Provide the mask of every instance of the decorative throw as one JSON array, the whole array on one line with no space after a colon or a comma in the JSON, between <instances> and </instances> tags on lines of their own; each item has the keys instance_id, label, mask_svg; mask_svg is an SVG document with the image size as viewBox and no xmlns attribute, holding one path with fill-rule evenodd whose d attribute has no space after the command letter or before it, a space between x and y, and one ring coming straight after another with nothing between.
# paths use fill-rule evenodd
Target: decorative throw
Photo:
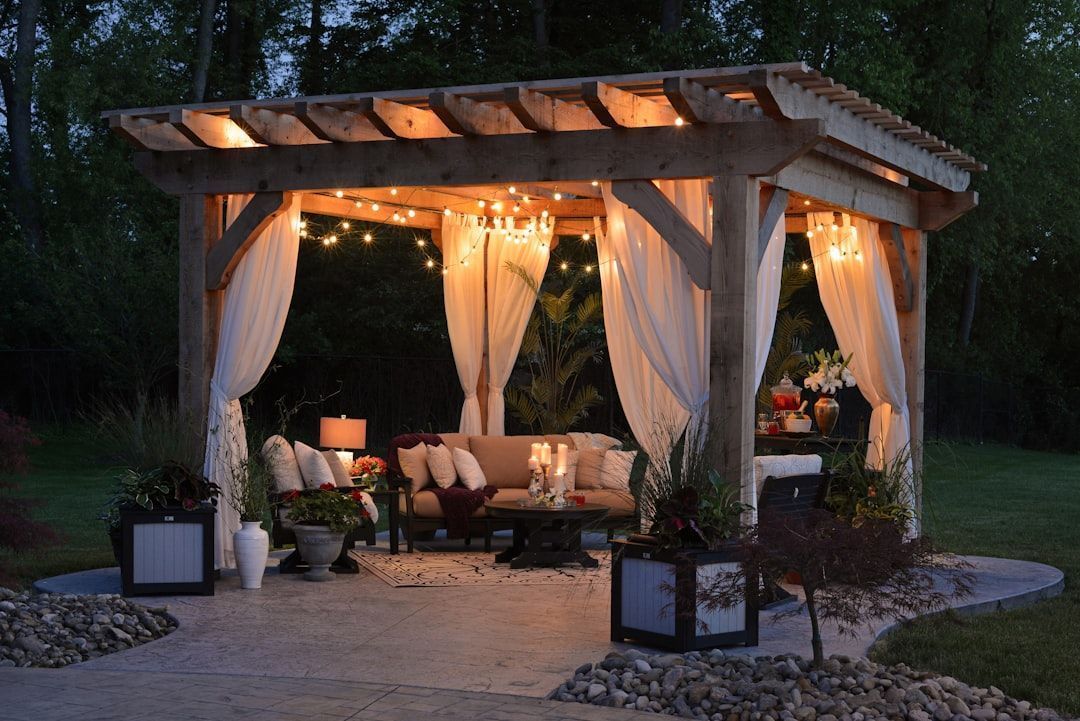
<instances>
[{"instance_id":1,"label":"decorative throw","mask_svg":"<svg viewBox=\"0 0 1080 721\"><path fill-rule=\"evenodd\" d=\"M470 516L488 500L496 494L498 489L492 486L487 486L478 490L472 490L456 485L446 488L436 486L427 489L434 493L440 504L445 518L448 539L463 538L468 534L468 524Z\"/></svg>"}]
</instances>

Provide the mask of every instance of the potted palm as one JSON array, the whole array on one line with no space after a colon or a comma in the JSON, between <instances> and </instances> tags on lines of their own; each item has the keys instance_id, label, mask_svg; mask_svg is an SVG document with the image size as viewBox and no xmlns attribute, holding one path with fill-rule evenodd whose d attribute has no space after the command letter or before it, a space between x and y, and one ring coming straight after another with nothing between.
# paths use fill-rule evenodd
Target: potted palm
<instances>
[{"instance_id":1,"label":"potted palm","mask_svg":"<svg viewBox=\"0 0 1080 721\"><path fill-rule=\"evenodd\" d=\"M626 541L616 541L612 564L611 635L613 641L636 640L650 645L682 652L715 646L757 643L757 606L755 585L742 583L741 596L725 607L709 604L702 593L713 580L742 568L744 557L741 540L741 518L746 508L738 499L737 490L709 466L705 433L684 432L673 445L669 457L651 462L645 477L634 492L650 533L630 536Z\"/></svg>"},{"instance_id":2,"label":"potted palm","mask_svg":"<svg viewBox=\"0 0 1080 721\"><path fill-rule=\"evenodd\" d=\"M251 454L238 470L236 479L231 485L229 504L239 515L242 527L233 534L234 549L242 589L260 589L267 561L269 549L269 536L262 526L269 511L268 494L270 483L270 473L259 454Z\"/></svg>"},{"instance_id":3,"label":"potted palm","mask_svg":"<svg viewBox=\"0 0 1080 721\"><path fill-rule=\"evenodd\" d=\"M370 515L363 505L363 493L358 490L347 495L337 492L335 484L327 483L318 489L304 492L295 491L287 495L283 500L292 504L289 511L289 518L296 524L293 529L297 539L297 547L302 558L310 566L303 576L310 581L330 581L335 575L328 568L341 553L346 534L357 526Z\"/></svg>"}]
</instances>

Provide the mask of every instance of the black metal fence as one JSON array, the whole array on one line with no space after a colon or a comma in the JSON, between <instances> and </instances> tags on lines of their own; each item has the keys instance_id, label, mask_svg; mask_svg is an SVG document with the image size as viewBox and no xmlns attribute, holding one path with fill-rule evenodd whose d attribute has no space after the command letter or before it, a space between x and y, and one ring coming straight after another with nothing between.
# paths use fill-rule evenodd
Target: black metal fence
<instances>
[{"instance_id":1,"label":"black metal fence","mask_svg":"<svg viewBox=\"0 0 1080 721\"><path fill-rule=\"evenodd\" d=\"M249 412L255 423L268 430L277 426L281 407L297 409L289 422L290 429L318 429L317 417L342 413L369 419L369 445L378 446L400 431L456 429L463 397L451 357L307 356L297 356L272 367L251 397ZM930 369L926 375L925 432L928 439L996 442L1043 449L1074 450L1080 447L1080 404L1073 401L1080 390L1031 386L1019 387L977 375ZM40 423L70 422L102 390L75 352L61 349L0 350L0 407ZM616 395L609 363L588 366L585 380L597 387L605 400L582 422L582 429L622 434L628 429ZM850 437L864 437L871 411L857 389L841 390L840 433ZM508 413L507 433L527 430ZM174 393L175 379L171 378L160 389L165 393Z\"/></svg>"}]
</instances>

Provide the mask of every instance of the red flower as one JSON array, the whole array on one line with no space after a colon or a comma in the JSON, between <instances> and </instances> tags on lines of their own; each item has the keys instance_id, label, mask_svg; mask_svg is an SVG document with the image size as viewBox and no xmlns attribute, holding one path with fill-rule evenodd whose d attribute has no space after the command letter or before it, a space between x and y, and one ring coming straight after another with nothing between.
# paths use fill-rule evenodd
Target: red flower
<instances>
[{"instance_id":1,"label":"red flower","mask_svg":"<svg viewBox=\"0 0 1080 721\"><path fill-rule=\"evenodd\" d=\"M874 486L870 486L868 490L868 495L870 498L874 498L877 494L876 489Z\"/></svg>"},{"instance_id":2,"label":"red flower","mask_svg":"<svg viewBox=\"0 0 1080 721\"><path fill-rule=\"evenodd\" d=\"M351 494L351 499L358 503L363 503L364 499L364 495L362 491L353 491Z\"/></svg>"},{"instance_id":3,"label":"red flower","mask_svg":"<svg viewBox=\"0 0 1080 721\"><path fill-rule=\"evenodd\" d=\"M326 491L333 491L336 487L334 483L326 482L328 483L321 484L319 488Z\"/></svg>"},{"instance_id":4,"label":"red flower","mask_svg":"<svg viewBox=\"0 0 1080 721\"><path fill-rule=\"evenodd\" d=\"M300 490L292 490L283 495L283 501L290 502L300 497Z\"/></svg>"},{"instance_id":5,"label":"red flower","mask_svg":"<svg viewBox=\"0 0 1080 721\"><path fill-rule=\"evenodd\" d=\"M197 503L194 499L190 498L184 498L181 503L182 507L186 510L193 510L197 507Z\"/></svg>"}]
</instances>

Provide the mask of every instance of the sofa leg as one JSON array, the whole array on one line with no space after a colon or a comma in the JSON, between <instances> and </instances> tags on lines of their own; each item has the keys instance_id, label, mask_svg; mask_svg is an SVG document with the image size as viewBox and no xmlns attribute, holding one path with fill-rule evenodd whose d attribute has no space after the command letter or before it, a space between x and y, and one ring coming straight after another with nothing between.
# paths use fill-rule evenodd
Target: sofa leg
<instances>
[{"instance_id":1,"label":"sofa leg","mask_svg":"<svg viewBox=\"0 0 1080 721\"><path fill-rule=\"evenodd\" d=\"M484 553L491 553L492 549L492 530L489 523L485 528L484 533Z\"/></svg>"},{"instance_id":2,"label":"sofa leg","mask_svg":"<svg viewBox=\"0 0 1080 721\"><path fill-rule=\"evenodd\" d=\"M465 535L464 539L464 543L466 547L471 546L472 537L471 530L466 532L468 533Z\"/></svg>"}]
</instances>

